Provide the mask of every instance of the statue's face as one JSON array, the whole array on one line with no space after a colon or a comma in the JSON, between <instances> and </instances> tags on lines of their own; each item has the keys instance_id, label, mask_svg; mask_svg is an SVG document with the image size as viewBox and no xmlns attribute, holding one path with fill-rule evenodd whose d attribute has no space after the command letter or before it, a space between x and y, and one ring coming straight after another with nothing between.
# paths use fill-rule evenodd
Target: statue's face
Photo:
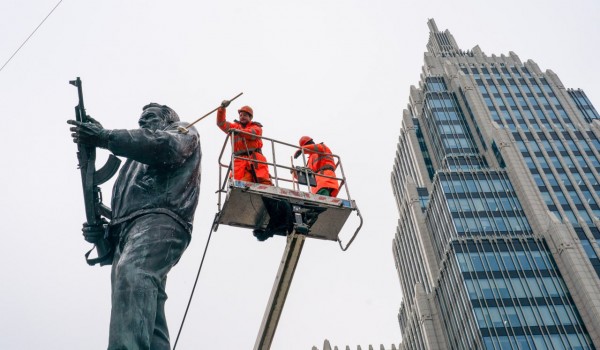
<instances>
[{"instance_id":1,"label":"statue's face","mask_svg":"<svg viewBox=\"0 0 600 350\"><path fill-rule=\"evenodd\" d=\"M139 119L138 123L141 128L148 129L154 131L158 130L162 130L166 127L166 123L161 116L161 112L160 108L156 107L150 107L145 109Z\"/></svg>"}]
</instances>

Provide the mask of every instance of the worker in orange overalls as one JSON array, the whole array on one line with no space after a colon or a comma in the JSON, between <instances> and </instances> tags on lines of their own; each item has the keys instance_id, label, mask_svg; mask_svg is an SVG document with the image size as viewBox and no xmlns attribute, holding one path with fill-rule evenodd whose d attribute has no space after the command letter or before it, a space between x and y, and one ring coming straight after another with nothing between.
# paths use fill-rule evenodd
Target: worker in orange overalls
<instances>
[{"instance_id":1,"label":"worker in orange overalls","mask_svg":"<svg viewBox=\"0 0 600 350\"><path fill-rule=\"evenodd\" d=\"M229 122L226 119L226 108L231 101L225 99L218 108L216 121L219 128L228 134L233 128L250 134L234 133L233 140L233 152L236 157L233 163L233 178L237 180L272 185L268 169L268 165L260 162L267 162L261 150L263 144L262 139L262 125L257 122L253 122L253 111L251 107L247 106L241 107L238 111L239 117L239 121Z\"/></svg>"},{"instance_id":2,"label":"worker in orange overalls","mask_svg":"<svg viewBox=\"0 0 600 350\"><path fill-rule=\"evenodd\" d=\"M339 186L338 181L334 178L336 177L335 170L336 166L334 158L330 149L323 143L315 144L312 138L308 136L302 136L299 141L299 146L303 149L296 151L294 157L297 158L301 155L303 150L305 154L308 154L307 166L315 173L316 182L316 186L311 188L311 192L316 194L336 197L339 191ZM329 177L320 176L318 175L324 175Z\"/></svg>"}]
</instances>

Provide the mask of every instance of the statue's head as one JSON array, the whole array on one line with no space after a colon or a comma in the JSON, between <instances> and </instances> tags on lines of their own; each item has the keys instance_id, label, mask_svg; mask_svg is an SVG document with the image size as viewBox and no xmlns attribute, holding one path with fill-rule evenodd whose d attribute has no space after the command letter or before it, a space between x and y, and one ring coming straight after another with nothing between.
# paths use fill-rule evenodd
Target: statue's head
<instances>
[{"instance_id":1,"label":"statue's head","mask_svg":"<svg viewBox=\"0 0 600 350\"><path fill-rule=\"evenodd\" d=\"M165 105L161 105L157 103L151 103L143 107L143 112L139 119L138 123L140 126L140 128L144 128L149 129L153 131L160 130L164 130L168 125L180 120L177 114L174 110L169 107Z\"/></svg>"}]
</instances>

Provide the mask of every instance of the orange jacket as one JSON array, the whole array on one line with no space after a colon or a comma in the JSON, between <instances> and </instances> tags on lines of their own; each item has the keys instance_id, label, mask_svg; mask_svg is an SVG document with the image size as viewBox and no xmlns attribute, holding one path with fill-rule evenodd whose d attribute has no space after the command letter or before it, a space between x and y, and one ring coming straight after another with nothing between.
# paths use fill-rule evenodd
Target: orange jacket
<instances>
[{"instance_id":1,"label":"orange jacket","mask_svg":"<svg viewBox=\"0 0 600 350\"><path fill-rule=\"evenodd\" d=\"M244 126L237 121L229 122L226 119L226 108L219 108L217 112L217 126L226 133L233 129L243 131L252 135L235 133L233 140L233 153L237 156L245 156L251 158L236 158L234 162L233 177L237 180L267 184L271 184L270 176L268 170L268 165L260 163L251 160L258 160L266 163L266 158L260 153L263 143L261 138L262 134L262 126L260 123L251 121ZM254 179L251 172L251 167L253 167L257 178Z\"/></svg>"},{"instance_id":2,"label":"orange jacket","mask_svg":"<svg viewBox=\"0 0 600 350\"><path fill-rule=\"evenodd\" d=\"M262 126L260 123L251 121L244 126L237 121L229 122L226 119L226 108L219 108L217 112L217 126L227 134L232 129L239 130L253 135L249 135L237 133L234 135L233 154L240 155L257 150L262 148L263 144L261 137L262 135Z\"/></svg>"},{"instance_id":3,"label":"orange jacket","mask_svg":"<svg viewBox=\"0 0 600 350\"><path fill-rule=\"evenodd\" d=\"M316 193L322 188L328 188L332 190L330 194L334 197L338 195L339 189L339 185L336 179L319 176L317 175L319 174L331 177L336 177L335 172L336 165L335 164L335 160L330 149L323 143L311 144L303 146L304 152L308 154L307 166L316 174L316 178L317 186L312 188L311 187L311 192Z\"/></svg>"}]
</instances>

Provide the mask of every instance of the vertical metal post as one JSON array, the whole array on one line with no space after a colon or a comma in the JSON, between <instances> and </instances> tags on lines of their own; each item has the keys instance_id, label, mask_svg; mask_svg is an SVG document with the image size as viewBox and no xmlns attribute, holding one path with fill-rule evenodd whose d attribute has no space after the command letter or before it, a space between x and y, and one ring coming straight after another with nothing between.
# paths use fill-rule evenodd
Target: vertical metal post
<instances>
[{"instance_id":1,"label":"vertical metal post","mask_svg":"<svg viewBox=\"0 0 600 350\"><path fill-rule=\"evenodd\" d=\"M297 233L295 229L288 237L286 246L267 306L254 348L254 350L269 350L271 346L274 336L283 308L292 280L303 246L306 235Z\"/></svg>"}]
</instances>

